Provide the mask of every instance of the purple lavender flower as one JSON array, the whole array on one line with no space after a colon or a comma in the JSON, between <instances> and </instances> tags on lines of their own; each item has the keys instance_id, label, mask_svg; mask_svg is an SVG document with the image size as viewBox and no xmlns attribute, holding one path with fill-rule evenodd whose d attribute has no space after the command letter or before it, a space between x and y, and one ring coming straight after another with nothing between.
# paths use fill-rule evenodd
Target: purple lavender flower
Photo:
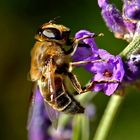
<instances>
[{"instance_id":1,"label":"purple lavender flower","mask_svg":"<svg viewBox=\"0 0 140 140\"><path fill-rule=\"evenodd\" d=\"M93 44L90 42L94 42L95 47L96 45L93 39L94 38L88 38L90 39L86 39L86 44L84 40L83 41L82 47L84 48L85 47L86 49L86 45L90 45L88 46L92 48L92 53L91 53L85 57L80 57L80 60L84 60L82 61L88 60L93 61L93 63L82 65L83 67L94 75L92 79L91 78L91 82L95 83L95 84L92 90L97 92L99 91L103 91L106 95L110 95L114 93L119 85L119 82L121 82L123 78L124 74L124 70L122 61L120 57L118 56L114 56L110 54L106 51L102 49L96 49L98 48L93 49ZM79 44L77 50L73 57L75 58L74 61L79 61L78 55L78 53L84 53L84 51L81 47L81 51L79 48ZM82 32L82 37L88 33L86 32L91 33L89 32L84 30L84 32ZM79 35L80 31L76 33L76 37ZM77 57L78 59L76 59Z\"/></svg>"},{"instance_id":2,"label":"purple lavender flower","mask_svg":"<svg viewBox=\"0 0 140 140\"><path fill-rule=\"evenodd\" d=\"M124 0L123 13L123 14L126 19L135 20L140 20L140 1L138 0Z\"/></svg>"},{"instance_id":3,"label":"purple lavender flower","mask_svg":"<svg viewBox=\"0 0 140 140\"><path fill-rule=\"evenodd\" d=\"M126 31L126 27L121 13L115 6L116 5L109 4L108 1L106 1L102 2L102 0L98 0L98 3L101 8L102 8L102 13L101 11L104 20L105 20L106 25L108 26L110 30L114 33L117 38L123 38L123 37L127 30Z\"/></svg>"},{"instance_id":4,"label":"purple lavender flower","mask_svg":"<svg viewBox=\"0 0 140 140\"><path fill-rule=\"evenodd\" d=\"M115 5L109 3L109 0L98 0L98 4L99 6L102 10L102 15L105 22L108 27L114 34L116 38L119 38L124 39L129 42L133 39L134 36L136 31L137 23L140 19L140 1L138 0L124 0L123 10L121 13L115 6Z\"/></svg>"}]
</instances>

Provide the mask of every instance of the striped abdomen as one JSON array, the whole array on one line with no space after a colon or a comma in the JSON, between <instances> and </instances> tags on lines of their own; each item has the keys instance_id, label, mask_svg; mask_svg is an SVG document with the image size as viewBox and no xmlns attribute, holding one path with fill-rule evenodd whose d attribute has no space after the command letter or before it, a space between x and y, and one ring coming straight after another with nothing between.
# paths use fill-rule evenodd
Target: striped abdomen
<instances>
[{"instance_id":1,"label":"striped abdomen","mask_svg":"<svg viewBox=\"0 0 140 140\"><path fill-rule=\"evenodd\" d=\"M70 94L68 92L65 88L63 81L64 80L60 77L55 77L55 92L53 96L54 96L53 100L51 99L51 95L48 90L48 87L46 86L40 86L40 89L43 96L45 100L50 106L58 111L67 113L72 114L83 113L84 111L84 109L77 100L75 100L73 96Z\"/></svg>"},{"instance_id":2,"label":"striped abdomen","mask_svg":"<svg viewBox=\"0 0 140 140\"><path fill-rule=\"evenodd\" d=\"M80 105L80 103L73 98L73 96L68 93L67 93L61 92L63 93L59 93L61 94L55 98L55 101L54 108L58 110L59 111L61 111L67 113L73 114L82 113L84 112L84 108Z\"/></svg>"}]
</instances>

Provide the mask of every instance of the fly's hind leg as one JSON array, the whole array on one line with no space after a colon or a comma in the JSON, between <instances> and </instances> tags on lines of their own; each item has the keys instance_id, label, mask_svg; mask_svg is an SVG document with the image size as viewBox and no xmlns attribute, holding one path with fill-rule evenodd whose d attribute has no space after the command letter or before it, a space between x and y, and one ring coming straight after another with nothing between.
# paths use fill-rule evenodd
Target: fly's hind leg
<instances>
[{"instance_id":1,"label":"fly's hind leg","mask_svg":"<svg viewBox=\"0 0 140 140\"><path fill-rule=\"evenodd\" d=\"M88 84L84 87L81 87L81 85L76 76L77 75L72 74L74 73L69 72L68 75L68 76L71 81L73 86L77 92L73 93L76 95L84 93L90 91L92 91L93 87L94 89L95 84L110 83L120 83L120 81L114 80L110 80L106 81L106 80L97 81L93 81Z\"/></svg>"},{"instance_id":2,"label":"fly's hind leg","mask_svg":"<svg viewBox=\"0 0 140 140\"><path fill-rule=\"evenodd\" d=\"M78 93L76 94L80 93L79 94L82 92L82 88L80 83L77 78L76 75L72 74L74 73L68 72L68 76L74 88L77 92L74 94Z\"/></svg>"},{"instance_id":3,"label":"fly's hind leg","mask_svg":"<svg viewBox=\"0 0 140 140\"><path fill-rule=\"evenodd\" d=\"M120 81L116 80L107 80L109 81L105 80L100 80L102 81L93 81L88 84L84 87L82 88L82 92L79 94L84 93L90 91L92 91L93 87L94 89L95 84L99 84L108 83L120 83Z\"/></svg>"},{"instance_id":4,"label":"fly's hind leg","mask_svg":"<svg viewBox=\"0 0 140 140\"><path fill-rule=\"evenodd\" d=\"M105 60L98 59L96 60L86 60L80 61L72 62L69 64L71 69L72 68L75 66L81 65L84 64L97 63L101 62L105 62Z\"/></svg>"},{"instance_id":5,"label":"fly's hind leg","mask_svg":"<svg viewBox=\"0 0 140 140\"><path fill-rule=\"evenodd\" d=\"M76 92L73 93L76 95L81 94L86 92L91 91L94 85L93 83L90 83L86 86L82 88L82 87L76 76L77 75L72 74L74 73L69 72L68 75L69 79L70 79L73 86L76 91Z\"/></svg>"}]
</instances>

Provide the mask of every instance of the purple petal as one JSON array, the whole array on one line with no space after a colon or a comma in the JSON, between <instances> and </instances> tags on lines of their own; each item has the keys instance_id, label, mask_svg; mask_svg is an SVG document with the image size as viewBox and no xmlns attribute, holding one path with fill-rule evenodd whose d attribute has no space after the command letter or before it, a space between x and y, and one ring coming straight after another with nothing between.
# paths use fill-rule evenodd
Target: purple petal
<instances>
[{"instance_id":1,"label":"purple petal","mask_svg":"<svg viewBox=\"0 0 140 140\"><path fill-rule=\"evenodd\" d=\"M127 29L130 33L134 33L136 29L136 23L134 23L128 20L124 20L125 25Z\"/></svg>"},{"instance_id":2,"label":"purple petal","mask_svg":"<svg viewBox=\"0 0 140 140\"><path fill-rule=\"evenodd\" d=\"M113 57L115 57L109 53L105 50L101 49L98 49L98 54L100 59L101 57L102 60L106 60L107 61Z\"/></svg>"},{"instance_id":3,"label":"purple petal","mask_svg":"<svg viewBox=\"0 0 140 140\"><path fill-rule=\"evenodd\" d=\"M132 55L130 56L130 60L129 60L124 63L125 67L125 71L126 71L124 78L124 81L128 81L126 82L130 81L129 82L133 81L137 79L137 81L140 77L140 54L135 54L137 55Z\"/></svg>"},{"instance_id":4,"label":"purple petal","mask_svg":"<svg viewBox=\"0 0 140 140\"><path fill-rule=\"evenodd\" d=\"M95 56L97 57L89 57L88 60L100 60L100 58L103 62L105 59L107 62L110 58L110 61L112 57L115 57L113 55L109 54L106 50L100 49L98 49L97 54L99 54ZM84 67L89 71L93 73L96 73L96 71L102 71L105 69L102 69L106 67L106 65L105 67L106 63L98 62L90 64L89 64Z\"/></svg>"},{"instance_id":5,"label":"purple petal","mask_svg":"<svg viewBox=\"0 0 140 140\"><path fill-rule=\"evenodd\" d=\"M102 91L103 87L104 89L105 84L95 84L93 91L96 92Z\"/></svg>"},{"instance_id":6,"label":"purple petal","mask_svg":"<svg viewBox=\"0 0 140 140\"><path fill-rule=\"evenodd\" d=\"M88 39L84 39L79 42L82 42L82 44L79 43L79 44L76 51L72 57L73 59L73 61L78 61L87 60L92 57L93 61L97 55L97 53L96 53L98 49L94 40L94 38L86 38ZM82 30L78 31L75 35L75 38L79 39L80 38L88 36L92 36L91 37L95 34L93 33L92 33L86 30Z\"/></svg>"},{"instance_id":7,"label":"purple petal","mask_svg":"<svg viewBox=\"0 0 140 140\"><path fill-rule=\"evenodd\" d=\"M104 7L109 3L108 0L98 0L98 4L100 8L103 8Z\"/></svg>"},{"instance_id":8,"label":"purple petal","mask_svg":"<svg viewBox=\"0 0 140 140\"><path fill-rule=\"evenodd\" d=\"M125 73L123 64L122 60L120 56L116 56L115 61L114 63L116 67L114 67L114 72L113 70L114 76L114 81L115 79L121 81L122 81Z\"/></svg>"},{"instance_id":9,"label":"purple petal","mask_svg":"<svg viewBox=\"0 0 140 140\"><path fill-rule=\"evenodd\" d=\"M128 42L132 41L133 38L136 31L137 25L136 23L126 19L124 19L124 21L126 28L128 32L128 34L127 32L124 36L124 39L128 41Z\"/></svg>"},{"instance_id":10,"label":"purple petal","mask_svg":"<svg viewBox=\"0 0 140 140\"><path fill-rule=\"evenodd\" d=\"M85 44L80 44L80 45L79 44L77 49L76 51L72 57L73 58L73 61L81 61L86 59L94 54L92 53L92 49L90 48L90 46L86 46ZM85 46L86 46L86 47Z\"/></svg>"},{"instance_id":11,"label":"purple petal","mask_svg":"<svg viewBox=\"0 0 140 140\"><path fill-rule=\"evenodd\" d=\"M81 30L79 31L75 34L75 38L79 39L80 38L84 37L89 36L93 37L94 35L95 34L86 30ZM96 44L93 38L86 38L88 39L84 39L80 42L82 42L90 46L93 52L98 49Z\"/></svg>"},{"instance_id":12,"label":"purple petal","mask_svg":"<svg viewBox=\"0 0 140 140\"><path fill-rule=\"evenodd\" d=\"M134 0L133 1L129 0L130 1L126 0L125 0L123 9L123 13L125 17L126 18L132 20L140 20L140 1Z\"/></svg>"},{"instance_id":13,"label":"purple petal","mask_svg":"<svg viewBox=\"0 0 140 140\"><path fill-rule=\"evenodd\" d=\"M119 84L120 83L109 83L108 85L107 83L106 89L104 86L103 90L105 94L109 96L113 94L116 90Z\"/></svg>"}]
</instances>

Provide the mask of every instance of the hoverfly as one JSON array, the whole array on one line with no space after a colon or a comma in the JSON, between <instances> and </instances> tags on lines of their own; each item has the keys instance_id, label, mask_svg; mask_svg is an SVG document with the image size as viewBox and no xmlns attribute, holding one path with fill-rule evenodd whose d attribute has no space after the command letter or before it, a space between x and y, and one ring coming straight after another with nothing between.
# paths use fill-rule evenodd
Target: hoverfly
<instances>
[{"instance_id":1,"label":"hoverfly","mask_svg":"<svg viewBox=\"0 0 140 140\"><path fill-rule=\"evenodd\" d=\"M70 39L69 37L70 33L70 29L67 27L63 25L59 25L54 23L54 22L50 21L50 22L43 24L39 29L35 37L36 41L31 53L31 63L30 76L32 81L36 83L44 100L45 104L47 104L55 110L59 112L64 112L70 114L74 114L83 113L84 111L84 107L82 107L78 101L70 94L66 86L65 79L69 78L74 88L78 95L79 94L91 89L91 85L84 89L81 88L81 86L76 77L77 76L72 73L72 69L75 65L84 64L82 63L87 63L89 62L82 61L76 62L72 62L71 56L73 55L77 47L79 41L85 38L91 38L94 36L88 36L83 38L77 39Z\"/></svg>"}]
</instances>

